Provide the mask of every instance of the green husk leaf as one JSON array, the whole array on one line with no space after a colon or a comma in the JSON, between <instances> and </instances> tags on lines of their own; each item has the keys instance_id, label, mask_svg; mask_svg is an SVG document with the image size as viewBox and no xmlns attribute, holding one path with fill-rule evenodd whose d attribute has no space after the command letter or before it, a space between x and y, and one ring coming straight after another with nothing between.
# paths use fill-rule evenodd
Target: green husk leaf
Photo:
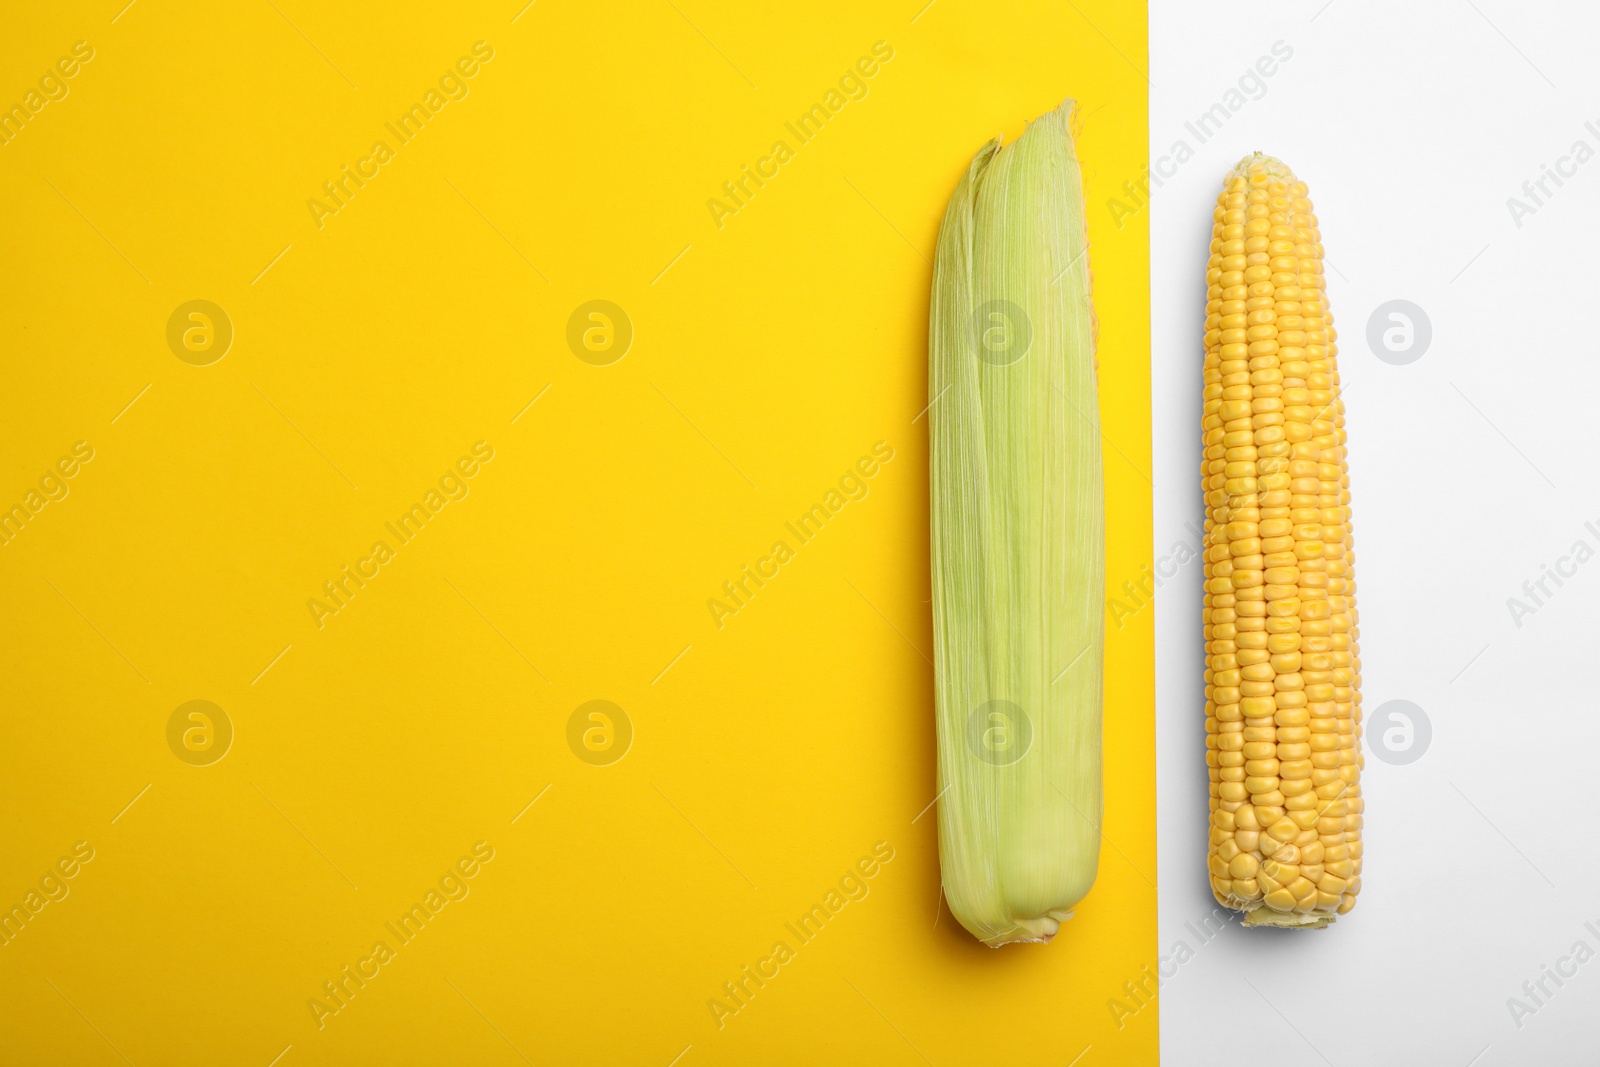
<instances>
[{"instance_id":1,"label":"green husk leaf","mask_svg":"<svg viewBox=\"0 0 1600 1067\"><path fill-rule=\"evenodd\" d=\"M1069 100L1003 148L997 138L978 151L952 197L941 228L934 274L930 330L930 395L932 555L939 769L939 839L944 893L953 914L973 935L993 946L1021 940L1049 940L1092 885L1097 870L1102 803L1101 734L1104 567L1104 513L1092 309L1082 182L1069 125L1074 105Z\"/></svg>"}]
</instances>

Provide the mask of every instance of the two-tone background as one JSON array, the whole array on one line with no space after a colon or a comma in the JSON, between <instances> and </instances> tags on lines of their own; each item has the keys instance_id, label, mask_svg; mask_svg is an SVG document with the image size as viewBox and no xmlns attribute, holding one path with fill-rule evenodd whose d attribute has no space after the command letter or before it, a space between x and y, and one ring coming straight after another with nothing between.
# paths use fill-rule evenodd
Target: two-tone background
<instances>
[{"instance_id":1,"label":"two-tone background","mask_svg":"<svg viewBox=\"0 0 1600 1067\"><path fill-rule=\"evenodd\" d=\"M17 8L0 36L0 583L8 609L0 655L0 1064L1060 1064L1578 1064L1593 1051L1600 991L1600 867L1586 844L1600 521L1587 455L1599 374L1584 323L1600 204L1600 84L1589 59L1600 25L1568 6L1315 0L1245 13L1178 4L877 2L778 10L700 0L363 5L115 0ZM1108 610L1105 843L1097 885L1053 945L983 949L941 908L936 854L927 563L926 316L933 244L946 199L973 150L1070 97L1078 101L1098 316L1109 535ZM1211 205L1225 169L1255 148L1283 156L1309 184L1323 225L1349 414L1368 743L1367 869L1361 906L1321 935L1244 930L1216 919L1205 883L1198 565L1199 340Z\"/></svg>"}]
</instances>

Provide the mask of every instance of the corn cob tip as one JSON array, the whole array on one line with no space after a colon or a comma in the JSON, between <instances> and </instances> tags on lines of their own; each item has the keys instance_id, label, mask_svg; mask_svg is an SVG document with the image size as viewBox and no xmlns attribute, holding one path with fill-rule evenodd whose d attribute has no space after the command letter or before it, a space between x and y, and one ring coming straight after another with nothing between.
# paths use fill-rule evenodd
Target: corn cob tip
<instances>
[{"instance_id":1,"label":"corn cob tip","mask_svg":"<svg viewBox=\"0 0 1600 1067\"><path fill-rule=\"evenodd\" d=\"M1034 121L1043 121L1058 120L1074 139L1081 133L1080 118L1081 113L1074 98L1067 97L1053 110L1042 115Z\"/></svg>"},{"instance_id":2,"label":"corn cob tip","mask_svg":"<svg viewBox=\"0 0 1600 1067\"><path fill-rule=\"evenodd\" d=\"M1054 109L1026 122L1024 128L1024 133L1035 124L1058 119L1064 123L1064 127L1074 139L1080 133L1079 122L1079 114L1075 99L1067 97ZM982 157L999 151L1005 144L1005 136L1003 131L997 133L978 150L977 157Z\"/></svg>"},{"instance_id":3,"label":"corn cob tip","mask_svg":"<svg viewBox=\"0 0 1600 1067\"><path fill-rule=\"evenodd\" d=\"M1291 168L1280 159L1274 156L1255 151L1241 159L1230 172L1227 177L1228 182L1242 178L1247 180L1253 175L1259 175L1263 180L1277 178L1292 183L1298 180Z\"/></svg>"}]
</instances>

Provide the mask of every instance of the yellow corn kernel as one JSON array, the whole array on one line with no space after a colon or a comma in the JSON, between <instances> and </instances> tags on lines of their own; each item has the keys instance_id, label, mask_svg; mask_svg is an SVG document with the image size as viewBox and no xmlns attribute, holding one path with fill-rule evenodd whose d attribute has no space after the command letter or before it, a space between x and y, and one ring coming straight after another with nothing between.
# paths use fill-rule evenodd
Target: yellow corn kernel
<instances>
[{"instance_id":1,"label":"yellow corn kernel","mask_svg":"<svg viewBox=\"0 0 1600 1067\"><path fill-rule=\"evenodd\" d=\"M1332 322L1327 309L1321 235L1305 186L1278 160L1258 154L1246 158L1226 177L1214 217L1205 327L1202 493L1207 507L1204 599L1207 643L1208 765L1213 806L1227 807L1213 815L1208 865L1221 904L1246 913L1245 925L1323 927L1353 907L1360 888L1361 829L1359 656L1344 412Z\"/></svg>"}]
</instances>

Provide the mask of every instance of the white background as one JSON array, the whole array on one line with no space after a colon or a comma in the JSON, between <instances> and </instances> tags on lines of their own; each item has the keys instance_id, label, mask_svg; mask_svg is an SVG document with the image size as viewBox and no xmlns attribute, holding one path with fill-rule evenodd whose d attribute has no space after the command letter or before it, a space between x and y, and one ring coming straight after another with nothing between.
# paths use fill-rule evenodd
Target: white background
<instances>
[{"instance_id":1,"label":"white background","mask_svg":"<svg viewBox=\"0 0 1600 1067\"><path fill-rule=\"evenodd\" d=\"M1506 202L1581 139L1600 154L1600 63L1600 11L1591 5L1470 0L1408 4L1340 0L1234 8L1151 0L1151 160L1184 139L1198 153L1152 194L1155 558L1166 557L1202 517L1198 471L1204 277L1213 205L1225 172L1252 149L1279 156L1307 183L1322 227L1348 415L1364 704L1368 718L1388 700L1413 700L1432 721L1432 745L1409 766L1381 762L1367 737L1364 889L1355 910L1324 932L1245 930L1235 921L1204 946L1189 928L1216 906L1207 887L1200 566L1191 562L1157 592L1160 948L1170 954L1180 940L1196 953L1159 990L1164 1064L1503 1065L1600 1063L1600 957L1589 961L1518 1028L1508 1004L1580 940L1600 953L1600 868L1594 753L1600 750L1600 559L1590 561L1518 628L1506 603L1581 538L1600 550L1600 463L1600 342L1592 325L1600 295L1600 157L1588 162L1518 228ZM1368 316L1392 298L1414 301L1432 320L1432 347L1410 366L1382 363L1366 343ZM1294 54L1206 144L1185 129L1281 39Z\"/></svg>"}]
</instances>

